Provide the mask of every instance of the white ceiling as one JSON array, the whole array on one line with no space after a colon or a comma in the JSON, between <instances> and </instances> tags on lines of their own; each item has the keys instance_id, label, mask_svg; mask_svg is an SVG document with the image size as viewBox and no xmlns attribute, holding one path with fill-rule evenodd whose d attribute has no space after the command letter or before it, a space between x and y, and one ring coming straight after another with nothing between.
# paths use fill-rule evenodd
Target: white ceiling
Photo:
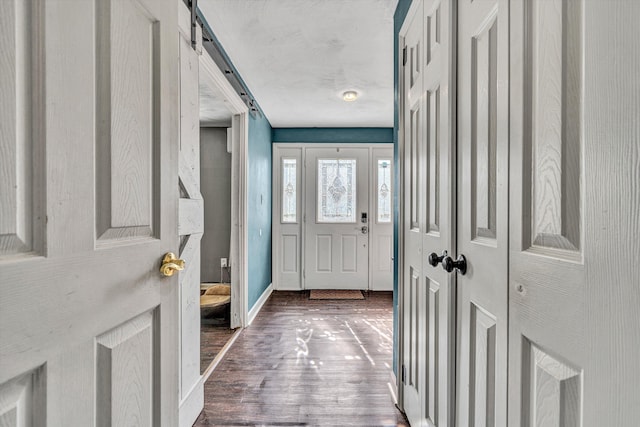
<instances>
[{"instance_id":1,"label":"white ceiling","mask_svg":"<svg viewBox=\"0 0 640 427\"><path fill-rule=\"evenodd\" d=\"M398 0L200 0L198 4L207 21L273 127L393 127L393 14ZM342 92L354 89L361 94L357 101L348 103L342 100Z\"/></svg>"},{"instance_id":2,"label":"white ceiling","mask_svg":"<svg viewBox=\"0 0 640 427\"><path fill-rule=\"evenodd\" d=\"M216 88L211 87L201 80L199 86L200 114L200 126L207 127L230 127L232 120L232 113L224 100L224 95Z\"/></svg>"}]
</instances>

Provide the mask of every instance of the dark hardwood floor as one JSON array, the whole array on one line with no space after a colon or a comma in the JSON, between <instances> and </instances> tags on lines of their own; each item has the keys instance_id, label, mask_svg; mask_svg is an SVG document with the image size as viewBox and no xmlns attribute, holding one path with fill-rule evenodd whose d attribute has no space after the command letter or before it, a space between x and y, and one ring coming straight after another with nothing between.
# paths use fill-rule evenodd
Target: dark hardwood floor
<instances>
[{"instance_id":1,"label":"dark hardwood floor","mask_svg":"<svg viewBox=\"0 0 640 427\"><path fill-rule=\"evenodd\" d=\"M230 329L230 324L228 319L210 318L203 318L201 321L201 341L200 345L201 349L201 373L204 373L214 359L224 346L234 334L236 330Z\"/></svg>"},{"instance_id":2,"label":"dark hardwood floor","mask_svg":"<svg viewBox=\"0 0 640 427\"><path fill-rule=\"evenodd\" d=\"M194 426L299 426L303 425L342 426L408 426L407 422L393 404L390 391L392 354L392 293L368 293L366 300L308 300L308 292L274 292L250 327L244 330L205 384L205 407Z\"/></svg>"}]
</instances>

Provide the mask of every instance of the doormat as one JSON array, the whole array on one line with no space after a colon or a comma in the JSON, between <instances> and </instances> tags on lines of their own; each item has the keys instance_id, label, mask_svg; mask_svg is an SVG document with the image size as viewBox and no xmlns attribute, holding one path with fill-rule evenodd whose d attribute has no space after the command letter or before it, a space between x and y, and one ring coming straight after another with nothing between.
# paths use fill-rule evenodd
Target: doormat
<instances>
[{"instance_id":1,"label":"doormat","mask_svg":"<svg viewBox=\"0 0 640 427\"><path fill-rule=\"evenodd\" d=\"M311 290L309 298L311 300L361 300L365 299L365 298L361 290Z\"/></svg>"}]
</instances>

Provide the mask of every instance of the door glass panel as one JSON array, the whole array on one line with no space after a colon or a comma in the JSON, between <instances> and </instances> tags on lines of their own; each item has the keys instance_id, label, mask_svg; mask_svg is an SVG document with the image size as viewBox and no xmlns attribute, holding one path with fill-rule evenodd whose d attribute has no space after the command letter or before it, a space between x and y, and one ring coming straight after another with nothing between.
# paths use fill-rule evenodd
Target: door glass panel
<instances>
[{"instance_id":1,"label":"door glass panel","mask_svg":"<svg viewBox=\"0 0 640 427\"><path fill-rule=\"evenodd\" d=\"M317 168L318 180L317 221L324 223L356 223L356 159L319 159Z\"/></svg>"},{"instance_id":2,"label":"door glass panel","mask_svg":"<svg viewBox=\"0 0 640 427\"><path fill-rule=\"evenodd\" d=\"M297 183L296 179L297 167L297 159L282 159L282 223L293 223L297 222Z\"/></svg>"},{"instance_id":3,"label":"door glass panel","mask_svg":"<svg viewBox=\"0 0 640 427\"><path fill-rule=\"evenodd\" d=\"M377 221L380 223L391 223L391 163L390 159L379 159L377 163L377 198Z\"/></svg>"}]
</instances>

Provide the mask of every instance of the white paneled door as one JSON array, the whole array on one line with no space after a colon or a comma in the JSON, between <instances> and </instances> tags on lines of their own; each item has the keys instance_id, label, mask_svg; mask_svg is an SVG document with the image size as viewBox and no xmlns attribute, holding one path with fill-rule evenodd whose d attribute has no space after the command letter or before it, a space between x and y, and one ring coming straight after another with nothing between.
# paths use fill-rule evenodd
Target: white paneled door
<instances>
[{"instance_id":1,"label":"white paneled door","mask_svg":"<svg viewBox=\"0 0 640 427\"><path fill-rule=\"evenodd\" d=\"M165 278L160 272L161 261L166 252L177 252L178 100L178 48L176 2L167 0L124 0L80 2L54 1L0 1L0 147L0 425L21 426L176 426L178 422L178 274Z\"/></svg>"},{"instance_id":2,"label":"white paneled door","mask_svg":"<svg viewBox=\"0 0 640 427\"><path fill-rule=\"evenodd\" d=\"M425 377L423 371L426 365L426 343L425 319L427 315L422 259L422 224L420 212L423 188L420 184L420 176L424 161L424 156L420 151L424 134L424 106L422 68L424 34L423 17L424 1L417 1L406 19L402 34L404 40L403 53L403 98L402 113L404 137L403 142L403 218L401 230L403 241L401 272L403 278L401 290L402 308L402 362L400 376L404 410L410 423L419 426L423 424L423 416L426 393L424 389Z\"/></svg>"},{"instance_id":3,"label":"white paneled door","mask_svg":"<svg viewBox=\"0 0 640 427\"><path fill-rule=\"evenodd\" d=\"M455 339L455 276L442 269L441 261L454 250L454 232L455 194L448 190L455 182L453 178L455 153L452 137L455 133L454 106L449 96L455 86L455 73L451 72L453 58L450 47L453 18L450 0L428 0L413 9L402 32L405 55L403 95L404 131L403 161L404 167L403 229L404 251L403 285L401 289L403 329L402 384L405 410L412 425L452 426L454 405Z\"/></svg>"},{"instance_id":4,"label":"white paneled door","mask_svg":"<svg viewBox=\"0 0 640 427\"><path fill-rule=\"evenodd\" d=\"M442 186L457 199L451 251L440 261L446 272L456 279L456 391L446 397L455 408L455 426L633 426L640 416L640 384L639 281L640 222L638 124L640 109L637 73L640 30L636 24L640 3L630 1L608 2L573 0L475 0L457 2L457 45L448 49L457 60L456 87L440 93L456 104L455 149L451 164L457 182ZM443 348L433 349L431 337L433 310L428 294L437 278L426 266L425 250L434 240L433 211L441 212L443 199L433 198L434 161L447 155L443 144L435 157L431 149L433 103L429 101L434 83L429 64L438 60L432 41L445 43L443 9L433 20L429 1L413 3L401 32L404 49L402 123L403 178L402 312L402 403L412 425L439 424L431 416L431 358L438 357ZM441 240L446 229L443 222L438 230Z\"/></svg>"},{"instance_id":5,"label":"white paneled door","mask_svg":"<svg viewBox=\"0 0 640 427\"><path fill-rule=\"evenodd\" d=\"M536 2L513 0L510 7L512 21L523 25L511 25L511 151L509 341L509 425L536 426L636 426L640 417L640 310L640 264L636 261L640 250L640 95L639 76L640 29L636 23L640 14L639 1L612 1L550 0Z\"/></svg>"},{"instance_id":6,"label":"white paneled door","mask_svg":"<svg viewBox=\"0 0 640 427\"><path fill-rule=\"evenodd\" d=\"M305 245L304 282L307 289L368 289L369 225L369 148L307 148L306 152L305 185Z\"/></svg>"},{"instance_id":7,"label":"white paneled door","mask_svg":"<svg viewBox=\"0 0 640 427\"><path fill-rule=\"evenodd\" d=\"M462 426L506 426L508 293L508 154L509 150L508 73L508 2L504 0L479 0L472 2L460 2L458 9L458 151L457 158L458 178L457 253L448 263L458 277L458 303L457 307L459 355L457 373L457 425ZM466 272L456 267L461 259L466 256Z\"/></svg>"}]
</instances>

